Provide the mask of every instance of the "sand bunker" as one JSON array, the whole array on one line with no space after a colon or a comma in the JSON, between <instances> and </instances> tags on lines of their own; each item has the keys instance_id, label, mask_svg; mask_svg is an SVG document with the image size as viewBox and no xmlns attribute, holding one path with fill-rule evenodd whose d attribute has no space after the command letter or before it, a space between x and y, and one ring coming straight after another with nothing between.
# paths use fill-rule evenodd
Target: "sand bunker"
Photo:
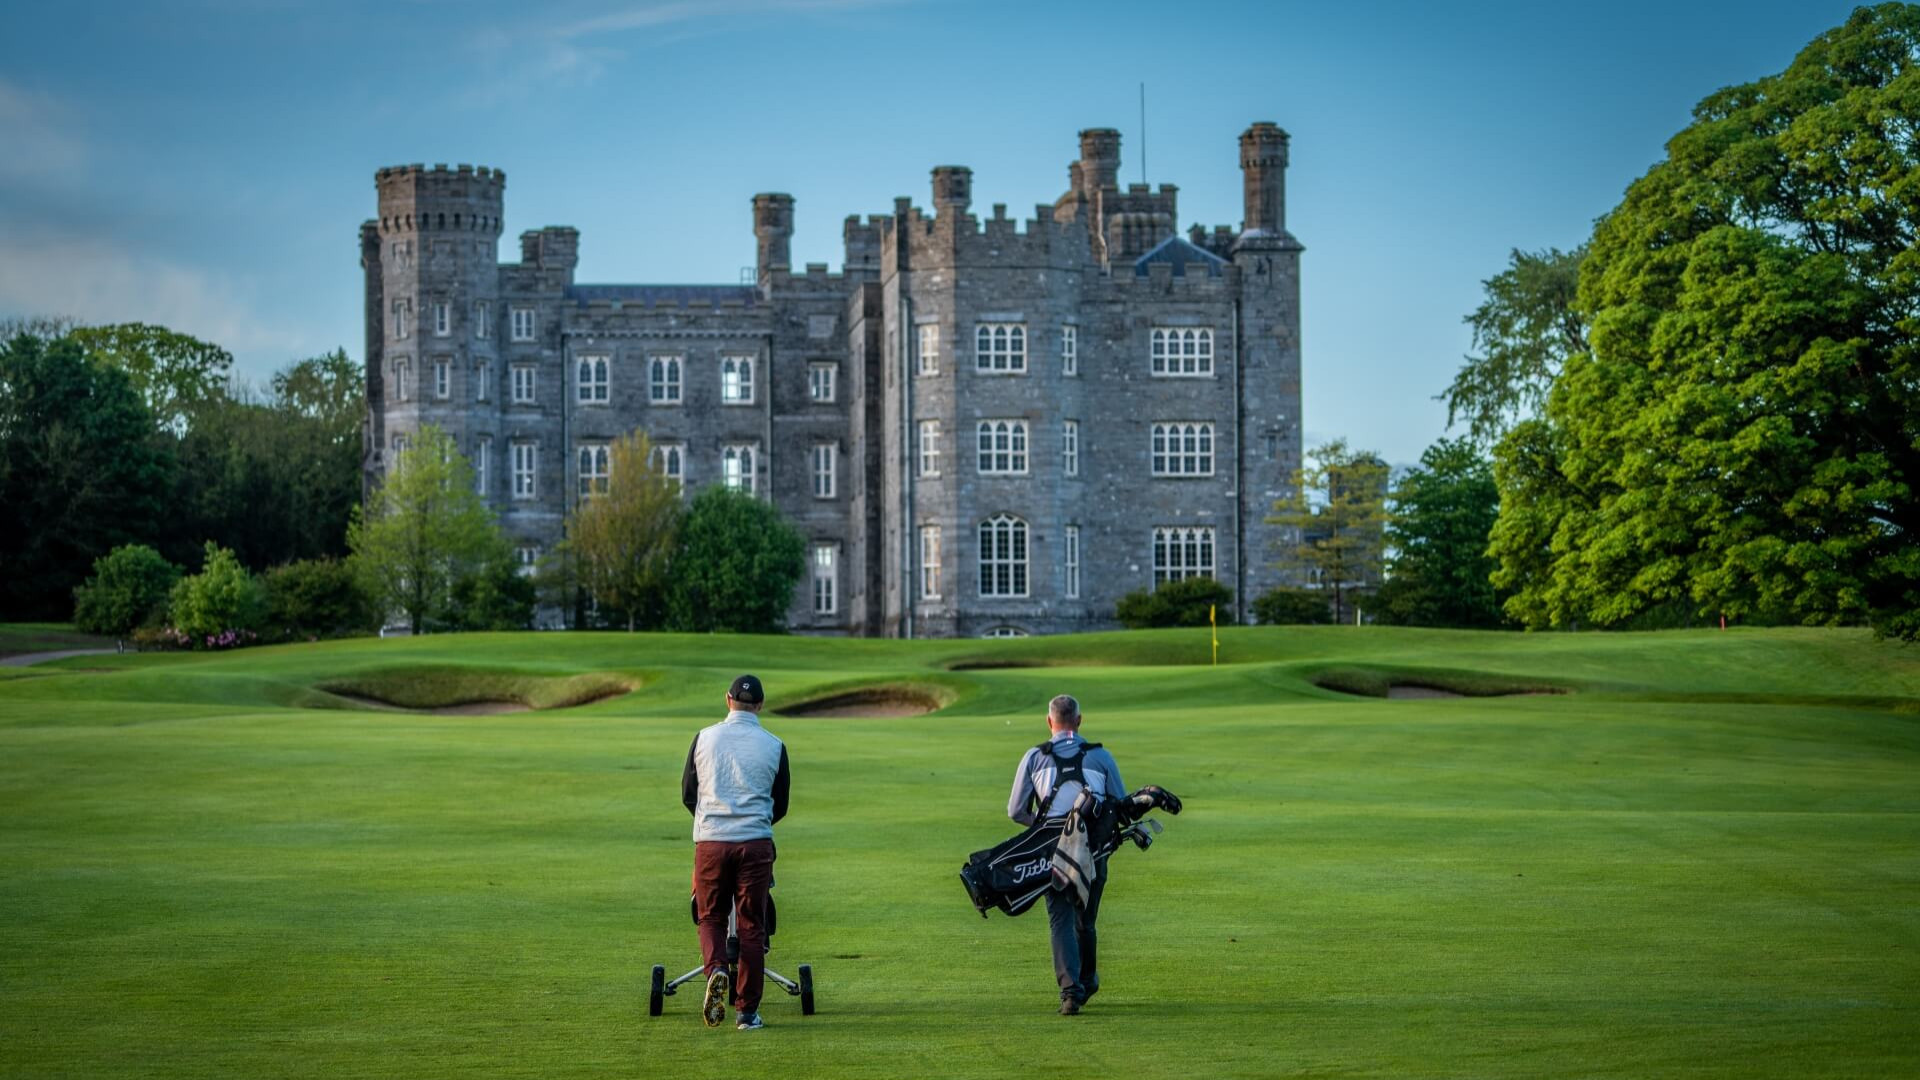
<instances>
[{"instance_id":1,"label":"sand bunker","mask_svg":"<svg viewBox=\"0 0 1920 1080\"><path fill-rule=\"evenodd\" d=\"M1037 668L1055 666L1038 661L1016 660L958 660L947 665L947 671L966 671Z\"/></svg>"},{"instance_id":2,"label":"sand bunker","mask_svg":"<svg viewBox=\"0 0 1920 1080\"><path fill-rule=\"evenodd\" d=\"M396 711L421 714L459 716L482 716L532 711L530 707L520 702L497 701L479 701L432 708L409 708L397 705L368 696L335 692L335 696L365 707L386 711Z\"/></svg>"},{"instance_id":3,"label":"sand bunker","mask_svg":"<svg viewBox=\"0 0 1920 1080\"><path fill-rule=\"evenodd\" d=\"M934 691L916 687L886 686L865 688L816 699L774 710L777 715L790 717L825 718L896 718L923 715L941 708L946 702Z\"/></svg>"},{"instance_id":4,"label":"sand bunker","mask_svg":"<svg viewBox=\"0 0 1920 1080\"><path fill-rule=\"evenodd\" d=\"M1456 692L1424 686L1404 684L1389 685L1387 699L1404 700L1431 699L1446 699L1461 698L1466 696Z\"/></svg>"}]
</instances>

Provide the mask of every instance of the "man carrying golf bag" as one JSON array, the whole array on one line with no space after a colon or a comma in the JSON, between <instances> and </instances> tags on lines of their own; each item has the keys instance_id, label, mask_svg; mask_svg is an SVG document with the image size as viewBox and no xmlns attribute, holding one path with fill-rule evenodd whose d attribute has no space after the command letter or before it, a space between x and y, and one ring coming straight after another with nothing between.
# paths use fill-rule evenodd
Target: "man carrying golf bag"
<instances>
[{"instance_id":1,"label":"man carrying golf bag","mask_svg":"<svg viewBox=\"0 0 1920 1080\"><path fill-rule=\"evenodd\" d=\"M1008 804L1008 816L1019 825L1032 826L1044 819L1065 819L1084 790L1098 800L1119 799L1126 790L1113 756L1097 743L1090 743L1079 735L1081 716L1076 698L1062 694L1051 700L1047 717L1051 736L1048 742L1027 751L1017 769ZM1107 876L1107 859L1104 855L1094 859L1092 881L1086 886L1084 904L1076 889L1049 889L1045 894L1054 967L1060 990L1062 1015L1076 1015L1099 988L1096 921Z\"/></svg>"},{"instance_id":2,"label":"man carrying golf bag","mask_svg":"<svg viewBox=\"0 0 1920 1080\"><path fill-rule=\"evenodd\" d=\"M683 803L693 815L695 848L693 892L707 981L702 1017L710 1028L723 1023L730 990L739 1030L755 1030L765 1026L757 1013L763 994L767 929L764 923L775 858L772 828L787 812L790 774L785 744L760 726L758 715L765 698L759 679L744 674L732 682L726 697L727 718L702 730L691 744L682 777ZM727 943L729 910L734 911L739 948L737 985L729 987Z\"/></svg>"}]
</instances>

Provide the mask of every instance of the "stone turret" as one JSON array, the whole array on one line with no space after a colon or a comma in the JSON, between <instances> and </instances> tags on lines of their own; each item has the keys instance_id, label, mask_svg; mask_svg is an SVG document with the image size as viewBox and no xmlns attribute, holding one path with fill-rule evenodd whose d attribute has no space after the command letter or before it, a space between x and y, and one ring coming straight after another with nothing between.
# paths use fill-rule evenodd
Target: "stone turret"
<instances>
[{"instance_id":1,"label":"stone turret","mask_svg":"<svg viewBox=\"0 0 1920 1080\"><path fill-rule=\"evenodd\" d=\"M1285 173L1288 163L1289 137L1286 132L1271 122L1256 122L1240 136L1240 163L1243 173L1243 237L1280 236L1285 234Z\"/></svg>"},{"instance_id":2,"label":"stone turret","mask_svg":"<svg viewBox=\"0 0 1920 1080\"><path fill-rule=\"evenodd\" d=\"M794 200L791 195L783 193L760 193L753 197L753 223L757 249L757 279L764 284L775 270L791 271L790 243L794 225L793 208Z\"/></svg>"},{"instance_id":3,"label":"stone turret","mask_svg":"<svg viewBox=\"0 0 1920 1080\"><path fill-rule=\"evenodd\" d=\"M971 169L964 166L939 166L932 169L932 202L938 218L952 217L956 221L967 213L971 202Z\"/></svg>"},{"instance_id":4,"label":"stone turret","mask_svg":"<svg viewBox=\"0 0 1920 1080\"><path fill-rule=\"evenodd\" d=\"M1078 166L1079 188L1083 197L1091 200L1100 191L1117 187L1120 158L1120 132L1110 128L1094 128L1081 131L1079 135L1081 157Z\"/></svg>"}]
</instances>

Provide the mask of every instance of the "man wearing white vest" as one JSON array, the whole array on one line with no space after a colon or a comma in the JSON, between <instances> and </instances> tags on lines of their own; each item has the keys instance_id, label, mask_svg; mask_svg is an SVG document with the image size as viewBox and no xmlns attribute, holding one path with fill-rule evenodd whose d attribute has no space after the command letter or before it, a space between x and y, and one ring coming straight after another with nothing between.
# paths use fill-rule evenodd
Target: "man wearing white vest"
<instances>
[{"instance_id":1,"label":"man wearing white vest","mask_svg":"<svg viewBox=\"0 0 1920 1080\"><path fill-rule=\"evenodd\" d=\"M700 731L691 745L682 776L683 803L694 816L693 894L707 978L703 1017L709 1027L723 1024L730 992L739 1030L755 1030L765 1026L758 1013L764 985L766 938L764 919L776 856L771 827L787 813L790 772L785 745L760 725L758 714L764 702L764 690L755 675L743 675L733 681L726 696L727 718ZM728 911L734 911L739 948L737 980L730 988L726 954Z\"/></svg>"}]
</instances>

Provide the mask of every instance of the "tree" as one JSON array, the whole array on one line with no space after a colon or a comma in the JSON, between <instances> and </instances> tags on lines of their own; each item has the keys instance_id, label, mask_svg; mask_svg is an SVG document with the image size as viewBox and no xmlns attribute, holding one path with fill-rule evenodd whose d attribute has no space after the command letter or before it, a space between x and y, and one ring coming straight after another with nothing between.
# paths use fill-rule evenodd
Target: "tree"
<instances>
[{"instance_id":1,"label":"tree","mask_svg":"<svg viewBox=\"0 0 1920 1080\"><path fill-rule=\"evenodd\" d=\"M67 334L100 363L125 371L145 401L161 431L183 432L194 409L224 394L233 361L232 355L218 346L159 326L135 323L75 328Z\"/></svg>"},{"instance_id":2,"label":"tree","mask_svg":"<svg viewBox=\"0 0 1920 1080\"><path fill-rule=\"evenodd\" d=\"M1502 514L1492 538L1502 583L1518 589L1507 610L1530 625L1621 624L1650 609L1685 601L1702 615L1826 624L1869 622L1879 633L1920 637L1920 293L1920 151L1911 119L1920 113L1920 6L1864 7L1807 46L1782 74L1717 92L1696 106L1694 123L1668 142L1667 153L1596 227L1575 306L1591 315L1590 350L1569 357L1536 428L1510 433L1499 454Z\"/></svg>"},{"instance_id":3,"label":"tree","mask_svg":"<svg viewBox=\"0 0 1920 1080\"><path fill-rule=\"evenodd\" d=\"M279 635L290 637L322 637L368 631L377 628L379 617L352 566L342 560L328 558L303 560L276 567L261 578L267 601L266 623Z\"/></svg>"},{"instance_id":4,"label":"tree","mask_svg":"<svg viewBox=\"0 0 1920 1080\"><path fill-rule=\"evenodd\" d=\"M420 634L431 620L444 617L450 609L457 584L505 558L506 542L476 488L471 467L455 448L452 438L435 426L421 428L413 445L398 454L382 485L373 492L364 508L355 506L347 533L351 561L380 610L404 612L412 631Z\"/></svg>"},{"instance_id":5,"label":"tree","mask_svg":"<svg viewBox=\"0 0 1920 1080\"><path fill-rule=\"evenodd\" d=\"M1290 552L1291 569L1305 577L1316 578L1332 593L1335 622L1345 622L1351 593L1370 589L1380 581L1383 550L1384 505L1389 474L1388 466L1372 451L1351 451L1343 439L1309 450L1303 467L1294 473L1290 496L1277 502L1266 522L1292 528L1299 539Z\"/></svg>"},{"instance_id":6,"label":"tree","mask_svg":"<svg viewBox=\"0 0 1920 1080\"><path fill-rule=\"evenodd\" d=\"M1332 615L1326 598L1323 594L1310 590L1277 586L1253 600L1252 609L1258 622L1263 625L1308 625L1332 623Z\"/></svg>"},{"instance_id":7,"label":"tree","mask_svg":"<svg viewBox=\"0 0 1920 1080\"><path fill-rule=\"evenodd\" d=\"M75 589L95 559L122 544L146 540L154 534L173 461L154 437L152 417L123 372L90 363L77 342L20 335L0 347L0 506L5 506L7 527L0 529L0 619L67 619Z\"/></svg>"},{"instance_id":8,"label":"tree","mask_svg":"<svg viewBox=\"0 0 1920 1080\"><path fill-rule=\"evenodd\" d=\"M579 572L585 588L603 610L624 613L629 631L634 630L638 614L647 609L660 610L681 513L680 484L662 475L651 463L651 446L644 432L636 431L611 444L609 467L603 490L588 492L568 518L566 544L579 561Z\"/></svg>"},{"instance_id":9,"label":"tree","mask_svg":"<svg viewBox=\"0 0 1920 1080\"><path fill-rule=\"evenodd\" d=\"M1116 618L1129 629L1206 626L1215 607L1230 607L1233 597L1233 590L1209 577L1199 576L1163 583L1152 590L1137 590L1124 595L1117 603ZM1229 614L1221 616L1222 621L1233 622Z\"/></svg>"},{"instance_id":10,"label":"tree","mask_svg":"<svg viewBox=\"0 0 1920 1080\"><path fill-rule=\"evenodd\" d=\"M85 632L123 638L139 627L164 616L171 590L180 577L179 569L150 547L140 544L125 544L94 561L92 576L74 592L74 623Z\"/></svg>"},{"instance_id":11,"label":"tree","mask_svg":"<svg viewBox=\"0 0 1920 1080\"><path fill-rule=\"evenodd\" d=\"M1482 282L1486 300L1465 320L1472 328L1475 349L1440 398L1448 405L1448 426L1465 421L1469 440L1490 447L1515 423L1536 414L1568 358L1586 351L1586 323L1575 303L1580 270L1587 248L1583 245L1567 253L1553 248L1531 253L1512 250L1507 270Z\"/></svg>"},{"instance_id":12,"label":"tree","mask_svg":"<svg viewBox=\"0 0 1920 1080\"><path fill-rule=\"evenodd\" d=\"M771 505L752 496L716 485L699 492L688 508L681 529L669 600L669 621L674 629L690 631L782 632L793 593L805 570L805 540Z\"/></svg>"},{"instance_id":13,"label":"tree","mask_svg":"<svg viewBox=\"0 0 1920 1080\"><path fill-rule=\"evenodd\" d=\"M1468 439L1441 439L1423 453L1420 465L1408 471L1395 487L1386 527L1387 544L1394 550L1389 576L1374 597L1373 608L1381 621L1401 625L1467 628L1495 628L1505 621L1490 577L1496 566L1487 552L1490 533L1498 516L1499 498L1491 464Z\"/></svg>"},{"instance_id":14,"label":"tree","mask_svg":"<svg viewBox=\"0 0 1920 1080\"><path fill-rule=\"evenodd\" d=\"M171 590L169 612L170 623L196 647L218 647L241 642L227 637L228 633L250 637L261 625L265 614L265 598L259 584L230 550L210 541L205 544L205 563L200 573L180 579Z\"/></svg>"}]
</instances>

